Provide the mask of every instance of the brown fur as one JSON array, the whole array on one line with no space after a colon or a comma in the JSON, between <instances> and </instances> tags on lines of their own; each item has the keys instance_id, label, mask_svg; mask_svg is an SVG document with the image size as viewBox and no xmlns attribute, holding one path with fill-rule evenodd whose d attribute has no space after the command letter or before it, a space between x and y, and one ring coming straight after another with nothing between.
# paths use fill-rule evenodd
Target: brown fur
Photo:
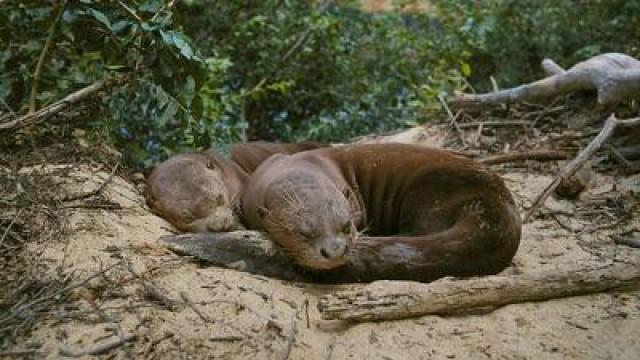
<instances>
[{"instance_id":1,"label":"brown fur","mask_svg":"<svg viewBox=\"0 0 640 360\"><path fill-rule=\"evenodd\" d=\"M150 208L157 214L173 224L177 229L187 232L220 232L242 228L234 209L240 193L247 178L261 163L272 155L278 153L289 154L325 146L317 143L283 144L260 142L251 142L231 145L231 160L226 159L218 153L212 150L204 152L182 154L174 156L157 166L148 177L145 195Z\"/></svg>"},{"instance_id":2,"label":"brown fur","mask_svg":"<svg viewBox=\"0 0 640 360\"><path fill-rule=\"evenodd\" d=\"M335 281L365 281L379 279L408 279L426 281L448 275L494 274L509 265L518 248L521 228L520 219L511 196L501 179L476 162L444 151L406 144L367 144L314 150L289 156L279 155L273 156L257 169L248 182L242 197L243 214L248 227L264 231L300 264L308 268L322 270Z\"/></svg>"}]
</instances>

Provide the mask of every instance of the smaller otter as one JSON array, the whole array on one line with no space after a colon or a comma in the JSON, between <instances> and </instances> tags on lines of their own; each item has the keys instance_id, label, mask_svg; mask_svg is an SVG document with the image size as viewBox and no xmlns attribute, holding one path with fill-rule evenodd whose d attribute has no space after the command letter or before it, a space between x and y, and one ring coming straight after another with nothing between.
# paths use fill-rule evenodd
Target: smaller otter
<instances>
[{"instance_id":1,"label":"smaller otter","mask_svg":"<svg viewBox=\"0 0 640 360\"><path fill-rule=\"evenodd\" d=\"M260 142L262 141L230 145L230 161L214 150L209 150L205 152L181 154L174 156L157 166L148 177L145 196L152 211L170 222L178 229L185 232L224 232L243 228L235 209L241 190L249 175L264 161L274 154L291 154L307 150L321 148L327 145L312 142L295 144Z\"/></svg>"},{"instance_id":2,"label":"smaller otter","mask_svg":"<svg viewBox=\"0 0 640 360\"><path fill-rule=\"evenodd\" d=\"M145 195L148 204L153 212L167 220L179 230L186 232L215 232L228 231L240 228L239 220L233 210L235 201L248 175L235 164L225 159L216 152L210 150L205 152L181 154L174 156L157 166L148 177Z\"/></svg>"}]
</instances>

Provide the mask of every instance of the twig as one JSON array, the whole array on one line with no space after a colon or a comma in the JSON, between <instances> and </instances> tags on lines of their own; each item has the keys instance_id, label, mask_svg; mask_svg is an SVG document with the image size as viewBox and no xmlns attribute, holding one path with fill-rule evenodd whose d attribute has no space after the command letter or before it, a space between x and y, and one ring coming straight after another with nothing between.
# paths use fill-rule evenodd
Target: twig
<instances>
[{"instance_id":1,"label":"twig","mask_svg":"<svg viewBox=\"0 0 640 360\"><path fill-rule=\"evenodd\" d=\"M545 161L558 160L562 160L566 159L570 156L565 152L550 150L540 150L538 151L534 151L518 153L505 154L487 157L477 160L480 162L489 165L501 164L503 163L516 161L529 160Z\"/></svg>"},{"instance_id":2,"label":"twig","mask_svg":"<svg viewBox=\"0 0 640 360\"><path fill-rule=\"evenodd\" d=\"M447 113L449 118L449 125L455 129L462 144L465 148L469 146L468 145L464 137L464 134L461 128L457 122L457 119L461 113L461 111L459 111L454 115L444 99L438 95L437 98L440 103Z\"/></svg>"},{"instance_id":3,"label":"twig","mask_svg":"<svg viewBox=\"0 0 640 360\"><path fill-rule=\"evenodd\" d=\"M93 347L80 350L73 349L68 347L64 345L59 346L59 356L71 357L75 358L80 357L87 355L98 355L106 353L136 338L137 334L133 333L131 334L124 334L121 336L117 336L99 343Z\"/></svg>"},{"instance_id":4,"label":"twig","mask_svg":"<svg viewBox=\"0 0 640 360\"><path fill-rule=\"evenodd\" d=\"M24 305L20 305L17 309L11 309L6 317L0 319L0 325L6 323L10 320L21 315L24 310L38 304L49 300L54 299L63 294L67 292L75 289L79 287L83 286L93 279L97 277L101 276L107 272L123 264L118 262L100 271L95 273L83 280L78 283L67 286L46 296L36 299Z\"/></svg>"},{"instance_id":5,"label":"twig","mask_svg":"<svg viewBox=\"0 0 640 360\"><path fill-rule=\"evenodd\" d=\"M38 123L47 119L59 113L69 107L69 106L84 100L95 93L109 87L119 84L123 84L128 81L128 77L124 76L115 76L107 79L98 81L67 96L61 100L45 107L35 112L24 115L14 120L0 124L0 131L9 129L18 128Z\"/></svg>"},{"instance_id":6,"label":"twig","mask_svg":"<svg viewBox=\"0 0 640 360\"><path fill-rule=\"evenodd\" d=\"M502 127L517 126L521 126L526 127L531 125L531 123L527 121L489 121L485 122L481 122L463 123L458 125L462 129L472 127L476 127L480 126L487 127Z\"/></svg>"},{"instance_id":7,"label":"twig","mask_svg":"<svg viewBox=\"0 0 640 360\"><path fill-rule=\"evenodd\" d=\"M16 214L9 224L8 225L4 232L2 237L0 239L0 246L2 246L6 238L10 231L10 230L14 223L18 218L21 214L24 209L25 208L21 208Z\"/></svg>"},{"instance_id":8,"label":"twig","mask_svg":"<svg viewBox=\"0 0 640 360\"><path fill-rule=\"evenodd\" d=\"M292 317L289 332L287 336L287 344L285 350L284 354L283 352L282 360L288 360L289 358L294 345L297 333L297 321L296 323L297 310L296 312Z\"/></svg>"},{"instance_id":9,"label":"twig","mask_svg":"<svg viewBox=\"0 0 640 360\"><path fill-rule=\"evenodd\" d=\"M173 310L173 305L178 302L170 298L163 294L167 291L161 291L161 289L151 281L147 280L141 275L134 270L132 265L129 261L125 261L126 266L128 270L132 275L132 276L141 281L143 287L146 293L146 296L151 296L153 299L158 301L169 310Z\"/></svg>"},{"instance_id":10,"label":"twig","mask_svg":"<svg viewBox=\"0 0 640 360\"><path fill-rule=\"evenodd\" d=\"M53 39L58 25L66 8L68 1L65 0L60 6L55 18L50 27L48 36L39 58L33 76L30 96L28 113L30 114L35 112L37 104L37 92L38 84L44 64L53 44Z\"/></svg>"},{"instance_id":11,"label":"twig","mask_svg":"<svg viewBox=\"0 0 640 360\"><path fill-rule=\"evenodd\" d=\"M19 349L21 350L16 350L4 351L0 352L0 357L16 357L32 355L45 355L48 353L39 350L33 349Z\"/></svg>"},{"instance_id":12,"label":"twig","mask_svg":"<svg viewBox=\"0 0 640 360\"><path fill-rule=\"evenodd\" d=\"M523 223L526 223L535 210L547 199L563 180L565 181L575 174L594 153L610 138L617 126L632 126L640 124L640 117L636 118L621 120L617 119L612 113L605 123L599 134L588 144L586 148L579 153L566 167L562 169L554 181L545 188L543 192L536 197L531 206L526 212L523 217Z\"/></svg>"},{"instance_id":13,"label":"twig","mask_svg":"<svg viewBox=\"0 0 640 360\"><path fill-rule=\"evenodd\" d=\"M91 191L81 194L69 196L65 196L62 200L64 202L85 199L92 196L97 195L101 193L108 183L110 183L119 167L119 163L116 163L108 177L95 189Z\"/></svg>"},{"instance_id":14,"label":"twig","mask_svg":"<svg viewBox=\"0 0 640 360\"><path fill-rule=\"evenodd\" d=\"M160 338L156 339L148 344L145 348L144 352L143 353L143 358L145 358L146 359L151 352L156 346L162 342L175 336L174 332L166 331Z\"/></svg>"},{"instance_id":15,"label":"twig","mask_svg":"<svg viewBox=\"0 0 640 360\"><path fill-rule=\"evenodd\" d=\"M141 24L145 21L132 9L125 4L120 0L118 2L118 3L128 14L134 18Z\"/></svg>"},{"instance_id":16,"label":"twig","mask_svg":"<svg viewBox=\"0 0 640 360\"><path fill-rule=\"evenodd\" d=\"M194 311L202 321L206 323L210 323L215 322L209 318L202 313L194 304L185 292L181 291L179 294L185 305L186 305Z\"/></svg>"},{"instance_id":17,"label":"twig","mask_svg":"<svg viewBox=\"0 0 640 360\"><path fill-rule=\"evenodd\" d=\"M607 148L614 159L620 163L622 165L627 168L630 168L633 164L628 160L613 146L609 145Z\"/></svg>"}]
</instances>

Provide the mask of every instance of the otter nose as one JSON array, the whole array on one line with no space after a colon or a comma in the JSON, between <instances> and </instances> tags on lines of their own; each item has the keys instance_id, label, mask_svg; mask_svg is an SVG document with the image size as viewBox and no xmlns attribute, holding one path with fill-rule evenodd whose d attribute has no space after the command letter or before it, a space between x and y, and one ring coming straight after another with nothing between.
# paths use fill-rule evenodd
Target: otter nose
<instances>
[{"instance_id":1,"label":"otter nose","mask_svg":"<svg viewBox=\"0 0 640 360\"><path fill-rule=\"evenodd\" d=\"M345 255L347 248L347 243L345 239L340 238L336 238L328 241L320 248L320 253L324 258L328 259L332 259L339 258Z\"/></svg>"}]
</instances>

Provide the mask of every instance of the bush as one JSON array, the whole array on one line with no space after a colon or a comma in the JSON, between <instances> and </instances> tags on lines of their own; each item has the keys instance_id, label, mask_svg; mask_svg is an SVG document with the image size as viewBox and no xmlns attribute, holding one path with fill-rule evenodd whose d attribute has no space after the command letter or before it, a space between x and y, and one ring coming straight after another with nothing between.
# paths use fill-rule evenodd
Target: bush
<instances>
[{"instance_id":1,"label":"bush","mask_svg":"<svg viewBox=\"0 0 640 360\"><path fill-rule=\"evenodd\" d=\"M249 139L342 141L353 136L396 129L426 121L440 108L437 98L472 85L479 90L487 90L489 75L495 75L502 87L540 78L539 62L547 56L567 66L601 52L618 51L637 56L640 51L634 40L640 33L640 3L620 0L579 2L504 0L444 0L432 3L427 12L392 11L375 13L361 11L357 1L201 0L181 1L171 10L161 0L133 0L114 2L86 0L68 2L54 37L55 46L46 63L38 94L40 106L51 102L80 87L119 71L134 74L133 80L94 103L91 126L99 135L123 149L131 163L146 166L180 150L213 147L224 148L229 142ZM0 50L0 106L19 112L26 110L32 74L54 17L61 9L56 1L7 1L0 3L0 39L3 45ZM412 1L399 1L402 6Z\"/></svg>"}]
</instances>

